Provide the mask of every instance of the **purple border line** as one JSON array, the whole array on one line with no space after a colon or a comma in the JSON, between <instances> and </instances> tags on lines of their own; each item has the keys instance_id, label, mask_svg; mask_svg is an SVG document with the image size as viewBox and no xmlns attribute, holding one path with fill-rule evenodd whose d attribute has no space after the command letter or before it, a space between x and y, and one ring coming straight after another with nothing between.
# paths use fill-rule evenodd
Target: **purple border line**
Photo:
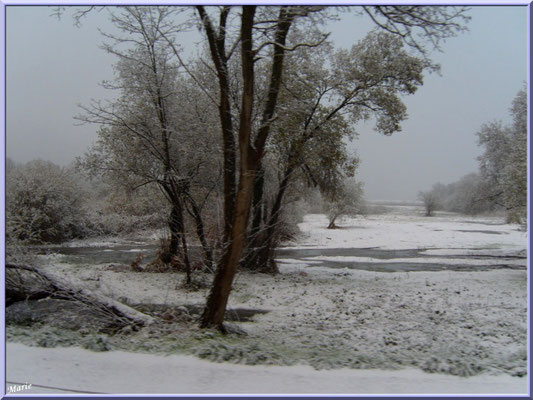
<instances>
[{"instance_id":1,"label":"purple border line","mask_svg":"<svg viewBox=\"0 0 533 400\"><path fill-rule=\"evenodd\" d=\"M263 1L257 0L205 0L201 1L187 0L176 1L170 0L162 0L151 2L147 1L123 0L112 1L104 0L98 0L83 2L71 2L67 0L51 1L42 1L36 0L32 1L8 0L3 0L1 3L5 6L49 6L62 5L69 6L92 5L112 6L115 5L218 5L245 5L249 4L270 5L315 5L346 6L369 5L373 4L388 5L408 4L413 5L437 5L441 6L450 5L479 6L527 6L531 3L527 0L513 0L509 1L501 0L471 0L462 2L450 0L446 1L432 0L394 1L395 0L373 1L344 1L304 0L300 1L274 0Z\"/></svg>"},{"instance_id":2,"label":"purple border line","mask_svg":"<svg viewBox=\"0 0 533 400\"><path fill-rule=\"evenodd\" d=\"M531 170L531 147L532 143L531 138L532 121L531 106L531 84L532 80L531 61L531 22L533 10L532 3L528 3L528 13L527 17L528 23L527 54L527 108L528 112L527 127L527 154L528 159L527 163L528 167L527 174L528 189L527 200L527 239L528 243L527 254L527 267L528 291L527 296L528 302L527 317L528 333L527 337L528 391L528 395L531 396L531 332L532 328L531 323L531 291L532 287L531 276L531 236L530 232L531 226Z\"/></svg>"},{"instance_id":3,"label":"purple border line","mask_svg":"<svg viewBox=\"0 0 533 400\"><path fill-rule=\"evenodd\" d=\"M0 285L2 295L1 306L1 319L4 323L4 327L1 334L2 338L2 348L1 353L3 364L3 379L1 385L1 394L6 393L7 389L6 385L7 371L5 329L5 256L6 252L5 245L5 225L6 221L5 206L5 183L6 153L6 87L7 83L6 56L6 7L3 3L0 9L0 19L2 22L2 33L3 39L1 44L2 48L3 76L1 81L2 99L2 116L3 116L1 149L0 150L3 162L0 168L0 203L1 207L0 234L2 235L3 247L1 256L2 273L2 277Z\"/></svg>"},{"instance_id":4,"label":"purple border line","mask_svg":"<svg viewBox=\"0 0 533 400\"><path fill-rule=\"evenodd\" d=\"M353 5L374 4L454 5L487 6L528 6L529 10L528 15L528 110L530 110L531 78L531 67L530 62L531 50L531 16L533 9L530 2L525 0L505 1L500 0L486 1L478 1L472 0L463 2L424 1L367 1L327 2L322 0L292 1L234 1L223 0L185 1L176 1L166 0L154 2L138 1L117 1L112 3L107 1L71 2L67 0L55 1L41 1L25 2L14 0L3 0L0 5L0 18L3 24L3 57L4 75L1 85L3 92L3 128L4 139L0 148L4 161L0 170L0 190L2 197L0 203L4 212L3 217L0 222L0 232L5 236L5 173L6 151L6 87L7 83L6 68L6 6L49 6L60 5L71 6L92 4L106 6L134 4L139 5L235 5L252 4L271 5L294 4L327 4L332 6L339 5L349 6ZM339 395L317 394L271 395L223 394L212 394L208 395L200 394L167 395L133 394L100 395L94 396L88 395L56 394L51 395L41 394L36 394L31 396L12 396L12 398L110 398L130 397L135 398L141 397L188 398L200 399L232 397L239 398L251 396L261 398L273 398L286 397L290 398L329 397L370 398L374 399L395 397L422 398L460 398L464 395L379 395ZM531 137L532 116L530 112L528 122L528 266L530 261L531 239L529 231L531 219L531 194L529 190L531 177L530 173ZM5 323L4 325L2 354L4 358L4 379L2 383L2 395L6 394L6 356ZM507 397L520 398L525 396L519 395L496 395L492 396L480 395L468 395L469 398L500 398ZM528 336L528 395L531 395L530 358L530 330ZM530 304L531 287L530 272L528 267L528 305ZM0 286L5 294L5 268L3 268L4 275ZM2 301L2 318L5 318L5 295ZM5 265L5 237L4 239L4 249L2 253L2 265ZM528 325L531 329L530 309L528 306Z\"/></svg>"}]
</instances>

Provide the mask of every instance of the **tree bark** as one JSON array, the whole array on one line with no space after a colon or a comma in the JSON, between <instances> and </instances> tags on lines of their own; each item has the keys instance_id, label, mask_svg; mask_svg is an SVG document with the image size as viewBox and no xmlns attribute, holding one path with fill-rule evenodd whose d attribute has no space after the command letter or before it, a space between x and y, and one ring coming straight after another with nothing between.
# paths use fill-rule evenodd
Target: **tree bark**
<instances>
[{"instance_id":1,"label":"tree bark","mask_svg":"<svg viewBox=\"0 0 533 400\"><path fill-rule=\"evenodd\" d=\"M252 205L252 224L249 236L252 240L252 242L255 242L257 236L260 231L263 220L263 204L264 182L265 182L264 175L264 170L262 167L255 180L254 185Z\"/></svg>"},{"instance_id":2,"label":"tree bark","mask_svg":"<svg viewBox=\"0 0 533 400\"><path fill-rule=\"evenodd\" d=\"M254 181L257 173L257 165L259 161L255 156L255 150L251 147L252 127L252 116L254 101L254 73L252 41L252 32L255 10L256 6L243 6L241 32L241 48L243 83L243 90L239 134L239 145L241 162L234 219L231 225L231 235L218 269L201 320L201 327L216 327L223 330L223 323L229 296L236 271L245 245L247 228L251 205Z\"/></svg>"},{"instance_id":3,"label":"tree bark","mask_svg":"<svg viewBox=\"0 0 533 400\"><path fill-rule=\"evenodd\" d=\"M233 239L228 245L217 269L213 284L200 323L201 328L216 327L223 330L223 323L229 296L233 282L234 277L241 258L246 241L246 236L250 207L251 195L253 184L253 172L247 176L243 177L239 185L239 190L236 205L236 217L233 225L232 235Z\"/></svg>"},{"instance_id":4,"label":"tree bark","mask_svg":"<svg viewBox=\"0 0 533 400\"><path fill-rule=\"evenodd\" d=\"M286 38L292 22L293 17L287 13L286 7L281 8L279 18L276 29L272 68L267 100L260 127L253 147L252 144L252 118L254 102L254 53L252 43L252 32L256 6L243 6L241 21L241 49L243 84L243 90L239 134L240 165L239 182L236 199L234 219L231 228L231 235L226 243L226 248L217 270L211 291L201 319L201 327L216 327L224 331L223 323L228 300L236 271L241 259L246 242L248 223L252 202L254 181L258 172L277 102L282 72Z\"/></svg>"},{"instance_id":5,"label":"tree bark","mask_svg":"<svg viewBox=\"0 0 533 400\"><path fill-rule=\"evenodd\" d=\"M335 223L337 216L338 215L334 215L330 221L328 226L327 229L336 229L337 227Z\"/></svg>"},{"instance_id":6,"label":"tree bark","mask_svg":"<svg viewBox=\"0 0 533 400\"><path fill-rule=\"evenodd\" d=\"M177 215L176 224L178 230L181 241L181 258L185 269L186 275L186 283L189 284L191 283L191 268L189 256L186 236L184 231L185 229L183 210L183 206L180 200L176 200L173 207L176 211L176 217Z\"/></svg>"},{"instance_id":7,"label":"tree bark","mask_svg":"<svg viewBox=\"0 0 533 400\"><path fill-rule=\"evenodd\" d=\"M250 270L256 269L255 266L259 249L258 248L263 242L265 235L262 229L266 223L265 201L263 200L264 182L264 170L262 169L257 175L254 183L252 205L252 219L250 231L248 235L248 240L245 259L242 263L243 267Z\"/></svg>"},{"instance_id":8,"label":"tree bark","mask_svg":"<svg viewBox=\"0 0 533 400\"><path fill-rule=\"evenodd\" d=\"M169 263L172 261L172 257L177 256L180 243L180 231L179 227L178 218L179 218L177 209L173 204L171 210L168 223L170 234L170 239L168 251L168 254L164 255L163 259L161 260L165 263Z\"/></svg>"},{"instance_id":9,"label":"tree bark","mask_svg":"<svg viewBox=\"0 0 533 400\"><path fill-rule=\"evenodd\" d=\"M208 270L212 271L213 267L213 254L212 250L207 241L205 233L204 225L201 213L199 208L195 201L191 198L188 202L190 206L190 215L194 218L195 222L197 235L202 247L204 254L204 265Z\"/></svg>"},{"instance_id":10,"label":"tree bark","mask_svg":"<svg viewBox=\"0 0 533 400\"><path fill-rule=\"evenodd\" d=\"M188 251L187 239L184 231L185 227L183 211L183 205L180 199L176 195L172 194L172 207L169 219L170 241L167 255L163 252L161 259L161 261L167 264L172 263L175 257L179 256L186 273L186 280L187 284L191 283L191 273L192 271Z\"/></svg>"},{"instance_id":11,"label":"tree bark","mask_svg":"<svg viewBox=\"0 0 533 400\"><path fill-rule=\"evenodd\" d=\"M228 71L228 58L225 50L226 28L226 23L229 12L229 7L225 6L221 12L219 30L217 34L203 6L197 6L197 10L199 14L207 36L211 57L216 69L219 86L219 114L222 131L224 160L223 164L224 180L224 233L225 241L229 240L231 233L231 227L234 217L234 210L236 194L236 147L233 128Z\"/></svg>"},{"instance_id":12,"label":"tree bark","mask_svg":"<svg viewBox=\"0 0 533 400\"><path fill-rule=\"evenodd\" d=\"M279 224L279 220L284 196L289 185L291 176L294 169L293 164L290 162L286 169L282 180L266 225L264 234L260 236L259 240L253 242L253 248L249 250L252 251L247 263L248 267L256 271L275 274L279 272L277 265L274 260L274 254L277 244L277 240Z\"/></svg>"}]
</instances>

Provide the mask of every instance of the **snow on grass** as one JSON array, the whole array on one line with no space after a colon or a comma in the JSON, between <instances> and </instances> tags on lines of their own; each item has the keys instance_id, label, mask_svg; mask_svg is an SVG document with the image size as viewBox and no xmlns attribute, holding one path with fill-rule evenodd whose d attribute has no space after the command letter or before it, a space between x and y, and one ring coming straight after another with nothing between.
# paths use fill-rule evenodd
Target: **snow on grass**
<instances>
[{"instance_id":1,"label":"snow on grass","mask_svg":"<svg viewBox=\"0 0 533 400\"><path fill-rule=\"evenodd\" d=\"M299 248L301 243L306 246L339 248L354 247L360 248L375 247L383 249L408 249L449 248L470 249L474 248L497 249L504 248L508 250L524 249L527 245L527 234L519 229L519 225L501 224L486 217L478 218L470 217L465 221L465 217L456 215L448 216L425 217L420 215L391 214L375 215L353 218L345 218L339 223L340 229L327 229L328 221L326 215L316 214L305 215L304 222L298 225L304 236L300 241L288 248Z\"/></svg>"},{"instance_id":2,"label":"snow on grass","mask_svg":"<svg viewBox=\"0 0 533 400\"><path fill-rule=\"evenodd\" d=\"M7 357L9 364L7 382L25 382L33 384L31 388L17 393L21 395L32 393L51 393L68 394L66 389L113 394L264 394L317 394L321 393L348 394L430 394L434 393L443 394L512 394L527 393L527 379L500 375L481 375L467 379L441 374L428 374L412 368L396 371L343 369L332 371L318 371L306 366L281 367L277 366L248 366L210 363L193 357L180 355L160 356L115 351L106 353L96 353L77 348L31 348L22 344L7 343ZM42 388L42 386L54 387L59 389Z\"/></svg>"},{"instance_id":3,"label":"snow on grass","mask_svg":"<svg viewBox=\"0 0 533 400\"><path fill-rule=\"evenodd\" d=\"M296 260L285 257L279 261L280 274L273 276L240 272L236 277L228 307L268 310L239 325L249 333L244 336L225 336L197 329L193 319L188 323L161 323L124 335L79 338L75 332L68 333L42 327L33 329L8 327L7 339L27 344L46 343L50 345L94 347L89 343L104 341L109 354L97 355L76 349L44 349L54 354L73 354L65 369L72 369L73 359L78 356L102 366L117 361L109 373L124 376L123 381L101 378L101 387L83 385L83 374L65 382L77 382L78 388L115 393L197 393L265 393L514 393L527 391L527 269L493 269L486 271L427 271L383 273L374 271L328 268L328 261L369 261L361 257L316 257ZM489 218L471 219L449 214L428 218L420 216L416 208L403 207L390 214L343 220L343 229L327 230L326 216L308 215L300 226L303 235L293 247L340 248L425 249L422 254L445 257L422 258L428 262L488 266L494 261L467 258L473 253L500 256L525 254L528 239L517 227ZM129 304L203 305L208 288L193 291L182 289L183 274L119 272L108 269L106 264L66 264L56 255L46 271ZM8 361L8 378L24 379L17 365L29 365L40 357L43 350L10 344L12 357ZM167 379L168 373L145 372L144 362L167 371L181 362L192 367L182 380ZM51 381L60 386L56 374L57 363L48 361ZM414 263L421 258L403 258L384 261L372 259L372 263L397 262ZM143 365L137 370L148 378L146 385L135 378L134 365ZM219 365L186 358L183 353L223 364ZM154 353L150 355L123 353L119 351ZM512 263L525 264L525 259L516 259ZM208 282L210 275L196 275ZM171 354L171 358L153 354Z\"/></svg>"},{"instance_id":4,"label":"snow on grass","mask_svg":"<svg viewBox=\"0 0 533 400\"><path fill-rule=\"evenodd\" d=\"M464 376L472 376L486 372L522 376L526 374L527 302L527 272L518 270L496 270L480 272L432 272L384 273L354 270L335 270L325 267L309 267L305 264L280 264L281 272L278 276L238 274L229 304L229 309L244 308L271 310L268 314L256 315L253 323L240 323L249 333L246 337L198 336L195 331L173 335L173 328L145 330L128 336L126 341L119 337L109 337L109 348L163 353L186 352L211 360L250 364L272 364L289 365L302 363L321 369L349 367L359 369L378 368L382 369L415 367L427 372L436 372ZM129 303L184 304L203 304L208 289L193 292L180 289L181 275L154 274L85 269L77 275L77 284L84 280L96 290ZM57 276L68 273L69 265L55 265Z\"/></svg>"}]
</instances>

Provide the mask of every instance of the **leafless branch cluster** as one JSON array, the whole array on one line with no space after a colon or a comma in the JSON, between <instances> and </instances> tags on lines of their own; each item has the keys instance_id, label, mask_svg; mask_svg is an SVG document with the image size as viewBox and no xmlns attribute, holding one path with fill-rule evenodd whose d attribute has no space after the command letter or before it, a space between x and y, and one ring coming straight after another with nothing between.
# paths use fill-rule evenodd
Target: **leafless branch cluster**
<instances>
[{"instance_id":1,"label":"leafless branch cluster","mask_svg":"<svg viewBox=\"0 0 533 400\"><path fill-rule=\"evenodd\" d=\"M433 49L441 50L441 42L466 30L466 23L471 19L467 14L469 8L464 6L432 6L410 5L379 5L377 6L363 6L364 13L369 16L376 25L382 29L392 34L399 36L409 45L424 55L428 55L428 51L423 43L428 41L432 45Z\"/></svg>"},{"instance_id":2,"label":"leafless branch cluster","mask_svg":"<svg viewBox=\"0 0 533 400\"><path fill-rule=\"evenodd\" d=\"M223 201L223 213L219 217L223 226L218 243L221 253L213 284L202 319L202 326L221 328L232 283L239 265L248 265L257 270L275 272L273 252L278 242L282 214L293 185L316 184L330 194L344 186L346 176L354 176L358 158L346 152L345 140L355 137L355 123L371 116L376 117L376 130L388 135L401 129L400 123L408 115L400 95L413 94L422 83L423 73L436 67L429 61L427 43L439 50L442 41L465 30L467 7L435 6L381 5L343 8L370 17L378 28L348 50L335 51L324 23L337 17L339 9L321 5L241 6L197 6L193 7L161 6L134 6L104 7L118 33L102 33L107 42L103 48L118 58L116 80L105 85L120 92L119 99L109 104L94 103L84 109L80 121L100 124L100 147L94 150L109 170L124 170L137 178L134 188L154 181L164 193L172 209L169 218L174 254L180 249L182 259L188 264L185 212L192 219L207 259L214 261L204 228L203 213L211 202ZM204 39L196 57L186 58L178 35L196 26ZM93 10L96 6L77 9L74 14L76 24ZM418 51L418 55L407 54L404 44ZM201 156L203 148L208 154Z\"/></svg>"}]
</instances>

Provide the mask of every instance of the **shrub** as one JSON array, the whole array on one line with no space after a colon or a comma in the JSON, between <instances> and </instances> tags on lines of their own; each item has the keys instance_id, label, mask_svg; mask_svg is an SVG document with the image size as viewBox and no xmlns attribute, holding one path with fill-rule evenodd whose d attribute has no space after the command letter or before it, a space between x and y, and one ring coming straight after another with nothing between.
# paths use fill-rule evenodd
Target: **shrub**
<instances>
[{"instance_id":1,"label":"shrub","mask_svg":"<svg viewBox=\"0 0 533 400\"><path fill-rule=\"evenodd\" d=\"M36 160L20 166L11 167L7 172L6 183L6 236L8 240L16 240L26 242L47 242L56 243L82 235L84 217L81 209L83 194L72 173L68 170L46 161Z\"/></svg>"}]
</instances>

